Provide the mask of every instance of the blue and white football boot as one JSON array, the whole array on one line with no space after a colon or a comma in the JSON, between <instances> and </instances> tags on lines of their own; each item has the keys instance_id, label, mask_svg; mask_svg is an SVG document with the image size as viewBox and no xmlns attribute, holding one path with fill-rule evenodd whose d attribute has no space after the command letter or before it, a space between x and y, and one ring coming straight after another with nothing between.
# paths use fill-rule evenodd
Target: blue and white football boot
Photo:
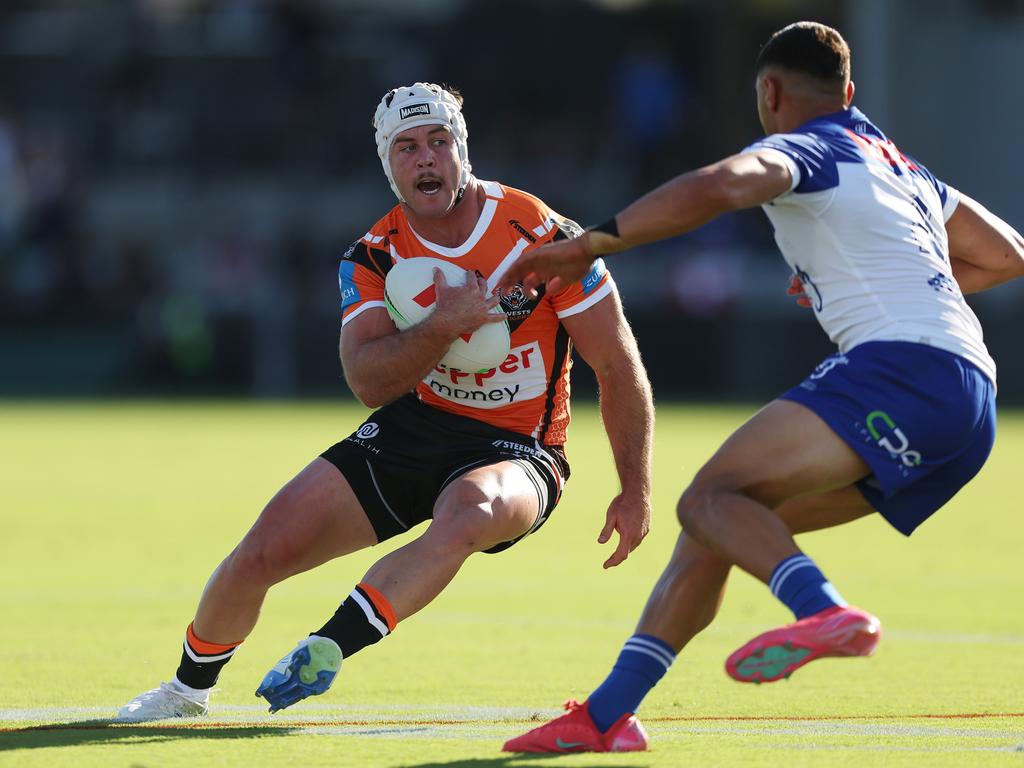
<instances>
[{"instance_id":1,"label":"blue and white football boot","mask_svg":"<svg viewBox=\"0 0 1024 768\"><path fill-rule=\"evenodd\" d=\"M256 692L256 696L263 696L270 704L269 712L274 713L310 696L322 694L330 688L341 666L342 652L337 643L329 638L314 635L305 638L270 671L266 675Z\"/></svg>"}]
</instances>

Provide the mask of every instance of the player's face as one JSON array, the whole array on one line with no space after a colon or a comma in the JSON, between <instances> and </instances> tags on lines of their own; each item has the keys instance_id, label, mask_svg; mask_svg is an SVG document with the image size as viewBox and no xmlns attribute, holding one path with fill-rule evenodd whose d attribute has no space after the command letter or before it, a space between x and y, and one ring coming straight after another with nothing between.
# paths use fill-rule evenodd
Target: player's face
<instances>
[{"instance_id":1,"label":"player's face","mask_svg":"<svg viewBox=\"0 0 1024 768\"><path fill-rule=\"evenodd\" d=\"M457 200L461 165L454 138L446 126L436 125L427 125L411 128L399 134L393 143L389 159L393 177L405 202L417 215L432 218L442 217L448 213Z\"/></svg>"}]
</instances>

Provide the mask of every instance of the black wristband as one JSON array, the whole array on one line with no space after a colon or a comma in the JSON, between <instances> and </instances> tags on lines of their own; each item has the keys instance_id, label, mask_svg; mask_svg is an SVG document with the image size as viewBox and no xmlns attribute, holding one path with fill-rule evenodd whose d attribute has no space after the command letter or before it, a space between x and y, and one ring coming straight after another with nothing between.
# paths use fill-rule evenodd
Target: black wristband
<instances>
[{"instance_id":1,"label":"black wristband","mask_svg":"<svg viewBox=\"0 0 1024 768\"><path fill-rule=\"evenodd\" d=\"M592 227L591 231L601 232L617 238L620 237L616 219L614 217L599 225Z\"/></svg>"}]
</instances>

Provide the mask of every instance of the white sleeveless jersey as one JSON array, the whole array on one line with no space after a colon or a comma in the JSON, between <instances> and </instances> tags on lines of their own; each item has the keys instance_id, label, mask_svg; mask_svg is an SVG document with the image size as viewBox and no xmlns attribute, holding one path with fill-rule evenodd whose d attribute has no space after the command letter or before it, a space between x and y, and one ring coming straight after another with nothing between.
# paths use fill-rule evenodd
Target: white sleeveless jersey
<instances>
[{"instance_id":1,"label":"white sleeveless jersey","mask_svg":"<svg viewBox=\"0 0 1024 768\"><path fill-rule=\"evenodd\" d=\"M856 107L812 120L791 133L770 135L746 148L745 152L768 150L777 154L791 167L793 188L764 206L784 258L803 282L821 326L842 353L868 341L909 341L936 347L965 357L995 381L996 367L984 344L980 323L966 302L952 274L945 223L959 203L959 194L899 150Z\"/></svg>"}]
</instances>

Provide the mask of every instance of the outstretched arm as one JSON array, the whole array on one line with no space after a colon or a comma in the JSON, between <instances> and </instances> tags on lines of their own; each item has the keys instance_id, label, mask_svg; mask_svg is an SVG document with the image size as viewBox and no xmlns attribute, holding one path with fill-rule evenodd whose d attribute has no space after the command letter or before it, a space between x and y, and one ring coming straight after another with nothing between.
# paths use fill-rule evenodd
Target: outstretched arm
<instances>
[{"instance_id":1,"label":"outstretched arm","mask_svg":"<svg viewBox=\"0 0 1024 768\"><path fill-rule=\"evenodd\" d=\"M624 317L617 291L583 312L563 319L563 324L583 358L594 370L600 387L600 405L602 417L612 450L622 490L609 505L604 526L598 538L599 543L606 543L614 532L618 532L619 540L614 553L603 563L606 569L624 561L648 533L650 525L651 465L654 422L654 409L651 390L632 331Z\"/></svg>"},{"instance_id":2,"label":"outstretched arm","mask_svg":"<svg viewBox=\"0 0 1024 768\"><path fill-rule=\"evenodd\" d=\"M735 155L713 164L679 176L645 195L620 212L614 219L618 232L618 236L606 231L588 230L580 238L549 244L525 254L507 271L500 284L501 291L509 291L521 280L528 292L547 282L549 292L557 292L562 286L582 278L596 256L615 253L642 244L675 236L695 229L724 213L769 202L790 189L793 177L788 165L774 151L756 151Z\"/></svg>"},{"instance_id":3,"label":"outstretched arm","mask_svg":"<svg viewBox=\"0 0 1024 768\"><path fill-rule=\"evenodd\" d=\"M961 195L960 203L946 223L953 274L963 293L975 293L995 286L1024 275L1024 238L1011 226L971 198Z\"/></svg>"}]
</instances>

